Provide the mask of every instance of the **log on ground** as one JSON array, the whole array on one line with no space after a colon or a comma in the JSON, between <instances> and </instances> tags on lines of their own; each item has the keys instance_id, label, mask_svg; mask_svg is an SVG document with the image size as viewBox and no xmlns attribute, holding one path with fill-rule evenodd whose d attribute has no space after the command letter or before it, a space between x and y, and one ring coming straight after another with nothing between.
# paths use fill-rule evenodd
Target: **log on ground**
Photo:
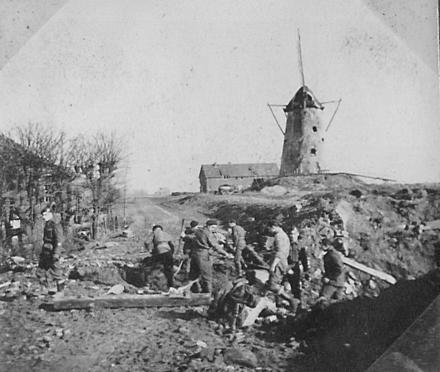
<instances>
[{"instance_id":1,"label":"log on ground","mask_svg":"<svg viewBox=\"0 0 440 372\"><path fill-rule=\"evenodd\" d=\"M396 284L396 279L392 276L388 274L372 268L370 268L352 259L346 257L342 257L342 260L344 264L351 267L378 278L383 280L391 284Z\"/></svg>"},{"instance_id":2,"label":"log on ground","mask_svg":"<svg viewBox=\"0 0 440 372\"><path fill-rule=\"evenodd\" d=\"M134 308L157 307L163 307L196 306L209 305L211 298L211 294L192 294L189 296L174 296L158 294L142 295L120 294L122 295L111 295L95 297L60 297L47 304L46 308L53 310L87 309L94 308Z\"/></svg>"}]
</instances>

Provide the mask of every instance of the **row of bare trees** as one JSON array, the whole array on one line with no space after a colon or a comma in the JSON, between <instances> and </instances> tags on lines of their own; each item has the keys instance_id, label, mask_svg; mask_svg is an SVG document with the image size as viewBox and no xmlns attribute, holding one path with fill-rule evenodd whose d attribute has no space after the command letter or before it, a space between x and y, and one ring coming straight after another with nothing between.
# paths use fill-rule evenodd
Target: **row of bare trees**
<instances>
[{"instance_id":1,"label":"row of bare trees","mask_svg":"<svg viewBox=\"0 0 440 372\"><path fill-rule=\"evenodd\" d=\"M49 194L60 204L65 204L71 201L71 196L65 194L71 194L73 184L76 193L81 195L88 190L92 195L92 203L96 213L114 203L119 196L119 192L114 178L124 159L124 141L113 132L99 131L94 135L87 137L83 135L70 136L64 131L39 123L29 123L23 126L18 126L6 133L0 134L0 192L2 196L6 193L18 196L24 194L31 218L33 207L48 191L46 187L50 187Z\"/></svg>"},{"instance_id":2,"label":"row of bare trees","mask_svg":"<svg viewBox=\"0 0 440 372\"><path fill-rule=\"evenodd\" d=\"M86 172L88 168L95 164L101 165L111 173L115 171L120 164L123 158L123 141L113 132L98 131L94 136L87 137L82 134L72 137L68 137L65 131L56 129L37 123L29 123L25 126L18 126L8 133L9 137L17 142L26 152L30 157L28 163L38 166L55 165L66 169L73 170L77 173ZM39 159L40 164L35 164L36 159Z\"/></svg>"}]
</instances>

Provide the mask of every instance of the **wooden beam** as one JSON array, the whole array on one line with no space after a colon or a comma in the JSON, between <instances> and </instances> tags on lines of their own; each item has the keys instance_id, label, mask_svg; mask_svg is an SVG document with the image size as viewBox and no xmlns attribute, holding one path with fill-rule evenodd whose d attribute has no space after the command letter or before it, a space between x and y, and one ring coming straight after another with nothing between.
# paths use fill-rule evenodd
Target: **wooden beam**
<instances>
[{"instance_id":1,"label":"wooden beam","mask_svg":"<svg viewBox=\"0 0 440 372\"><path fill-rule=\"evenodd\" d=\"M8 282L5 282L1 284L0 283L0 288L6 287L10 285L11 283L11 281L6 281Z\"/></svg>"},{"instance_id":2,"label":"wooden beam","mask_svg":"<svg viewBox=\"0 0 440 372\"><path fill-rule=\"evenodd\" d=\"M345 265L349 266L358 270L385 281L391 284L396 284L396 280L393 276L372 268L370 268L354 260L344 256L341 258Z\"/></svg>"},{"instance_id":3,"label":"wooden beam","mask_svg":"<svg viewBox=\"0 0 440 372\"><path fill-rule=\"evenodd\" d=\"M278 127L283 135L284 137L285 133L282 128L278 121L278 119L277 119L275 114L271 106L271 104L267 103L268 108L269 108L274 119Z\"/></svg>"},{"instance_id":4,"label":"wooden beam","mask_svg":"<svg viewBox=\"0 0 440 372\"><path fill-rule=\"evenodd\" d=\"M426 222L426 229L428 230L430 229L434 230L436 229L440 229L440 220L434 220L432 221Z\"/></svg>"},{"instance_id":5,"label":"wooden beam","mask_svg":"<svg viewBox=\"0 0 440 372\"><path fill-rule=\"evenodd\" d=\"M172 307L209 305L211 300L211 295L207 293L205 294L192 294L188 296L178 296L158 294L142 295L123 294L119 295L110 295L95 297L59 297L54 299L52 303L47 304L46 308L53 310L87 309L94 308L134 308L157 307Z\"/></svg>"},{"instance_id":6,"label":"wooden beam","mask_svg":"<svg viewBox=\"0 0 440 372\"><path fill-rule=\"evenodd\" d=\"M298 37L298 47L299 61L298 61L301 78L302 87L306 86L305 85L304 69L303 65L302 52L301 42L300 31L298 27L297 31Z\"/></svg>"},{"instance_id":7,"label":"wooden beam","mask_svg":"<svg viewBox=\"0 0 440 372\"><path fill-rule=\"evenodd\" d=\"M359 174L352 173L346 172L323 172L320 174L329 175L347 175L365 178L393 182L397 182L396 180L380 177L371 176Z\"/></svg>"},{"instance_id":8,"label":"wooden beam","mask_svg":"<svg viewBox=\"0 0 440 372\"><path fill-rule=\"evenodd\" d=\"M326 128L325 131L326 132L328 131L332 123L337 112L342 101L342 99L339 99L336 107Z\"/></svg>"}]
</instances>

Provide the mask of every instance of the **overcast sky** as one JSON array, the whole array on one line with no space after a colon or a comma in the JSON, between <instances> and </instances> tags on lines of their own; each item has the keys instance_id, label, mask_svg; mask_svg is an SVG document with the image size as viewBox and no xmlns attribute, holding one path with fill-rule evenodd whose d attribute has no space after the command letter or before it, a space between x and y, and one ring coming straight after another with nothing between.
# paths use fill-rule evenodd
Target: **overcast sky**
<instances>
[{"instance_id":1,"label":"overcast sky","mask_svg":"<svg viewBox=\"0 0 440 372\"><path fill-rule=\"evenodd\" d=\"M301 84L297 61L296 30L300 27L306 83L321 101L342 98L342 104L327 135L323 168L392 178L407 182L440 181L440 136L437 21L437 0L386 0L242 1L170 0L166 1L124 0L2 0L0 4L0 124L3 129L30 121L46 123L72 133L93 133L97 128L116 131L127 140L130 157L128 179L130 188L153 191L162 186L175 190L197 190L200 164L217 162L280 162L283 139L265 103L287 104ZM328 121L334 107L329 104L323 114L324 123ZM285 124L284 112L277 110L278 119Z\"/></svg>"}]
</instances>

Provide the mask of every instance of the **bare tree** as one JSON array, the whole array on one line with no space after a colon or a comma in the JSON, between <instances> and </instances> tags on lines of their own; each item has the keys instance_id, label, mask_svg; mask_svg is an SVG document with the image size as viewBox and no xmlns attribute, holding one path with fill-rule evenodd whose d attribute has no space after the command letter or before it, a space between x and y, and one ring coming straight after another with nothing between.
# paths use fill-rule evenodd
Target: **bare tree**
<instances>
[{"instance_id":1,"label":"bare tree","mask_svg":"<svg viewBox=\"0 0 440 372\"><path fill-rule=\"evenodd\" d=\"M68 167L74 168L76 173L86 174L91 171L91 167L98 168L101 175L112 174L115 172L123 158L123 141L113 132L108 133L101 131L91 138L87 138L81 135L71 138L68 142L64 164Z\"/></svg>"},{"instance_id":2,"label":"bare tree","mask_svg":"<svg viewBox=\"0 0 440 372\"><path fill-rule=\"evenodd\" d=\"M64 157L65 165L72 169L77 176L78 180L74 182L74 192L76 200L76 208L78 213L78 206L85 201L82 196L82 192L87 189L91 191L92 197L93 208L95 215L104 211L109 212L116 200L120 198L120 192L116 183L114 177L119 167L124 155L124 141L113 132L108 133L100 130L94 137L87 137L80 135L69 139L67 145L66 156ZM82 177L82 181L78 181Z\"/></svg>"},{"instance_id":3,"label":"bare tree","mask_svg":"<svg viewBox=\"0 0 440 372\"><path fill-rule=\"evenodd\" d=\"M96 177L96 200L99 207L104 208L114 203L120 195L113 180L116 170L118 169L123 158L123 150L124 148L122 139L113 132L108 133L102 132L98 132L94 138L95 150L94 154Z\"/></svg>"},{"instance_id":4,"label":"bare tree","mask_svg":"<svg viewBox=\"0 0 440 372\"><path fill-rule=\"evenodd\" d=\"M0 192L13 189L16 194L26 190L26 197L29 203L30 217L34 215L33 208L44 191L45 196L51 195L64 210L79 210L78 198L74 199L72 193L73 188L79 196L87 189L91 191L95 213L108 208L121 196L114 178L123 158L124 150L123 141L114 132L108 133L102 130L92 137L81 135L69 138L64 131L55 129L40 123L28 123L27 125L15 127L7 136L0 135ZM76 200L76 207L71 203Z\"/></svg>"},{"instance_id":5,"label":"bare tree","mask_svg":"<svg viewBox=\"0 0 440 372\"><path fill-rule=\"evenodd\" d=\"M102 168L102 172L106 173L111 174L116 170L120 163L122 159L123 151L123 142L121 138L117 136L115 132L106 133L104 132L100 132L95 136L94 140L96 147L95 157L98 162Z\"/></svg>"},{"instance_id":6,"label":"bare tree","mask_svg":"<svg viewBox=\"0 0 440 372\"><path fill-rule=\"evenodd\" d=\"M22 126L16 126L11 132L9 136L19 144L22 150L21 160L19 165L25 176L26 182L26 188L30 209L31 217L33 214L34 203L38 200L42 188L47 186L50 188L44 192L50 192L53 197L62 190L62 185L69 181L71 176L64 166L64 160L66 135L64 131L58 130L43 124L30 122L26 125Z\"/></svg>"},{"instance_id":7,"label":"bare tree","mask_svg":"<svg viewBox=\"0 0 440 372\"><path fill-rule=\"evenodd\" d=\"M64 131L54 130L54 128L37 123L30 122L25 126L19 126L15 127L10 136L17 141L28 153L33 155L32 162L35 162L35 156L43 163L60 165L63 161L64 150L63 145L66 139L66 135Z\"/></svg>"},{"instance_id":8,"label":"bare tree","mask_svg":"<svg viewBox=\"0 0 440 372\"><path fill-rule=\"evenodd\" d=\"M87 174L86 169L89 164L94 162L93 148L94 148L92 141L81 134L72 138L67 141L64 159L64 166L70 169L73 169L75 173L80 174Z\"/></svg>"}]
</instances>

